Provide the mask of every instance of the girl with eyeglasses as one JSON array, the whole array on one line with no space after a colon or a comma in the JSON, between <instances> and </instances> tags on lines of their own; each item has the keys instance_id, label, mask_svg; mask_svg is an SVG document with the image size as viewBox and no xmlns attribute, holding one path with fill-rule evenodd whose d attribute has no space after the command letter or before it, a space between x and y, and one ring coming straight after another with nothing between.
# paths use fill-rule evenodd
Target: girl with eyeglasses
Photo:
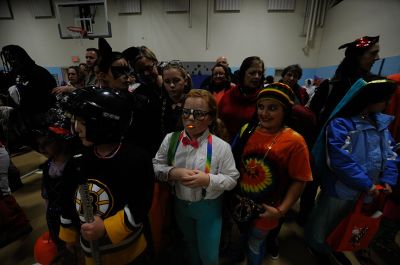
<instances>
[{"instance_id":1,"label":"girl with eyeglasses","mask_svg":"<svg viewBox=\"0 0 400 265\"><path fill-rule=\"evenodd\" d=\"M158 180L169 183L174 191L174 202L175 216L179 229L183 232L184 241L188 251L187 256L191 264L218 265L219 253L219 246L222 222L222 195L224 191L233 189L239 176L229 144L213 134L217 126L217 106L215 98L207 91L198 89L190 91L183 102L182 119L184 130L168 134L164 139L153 161L156 176Z\"/></svg>"}]
</instances>

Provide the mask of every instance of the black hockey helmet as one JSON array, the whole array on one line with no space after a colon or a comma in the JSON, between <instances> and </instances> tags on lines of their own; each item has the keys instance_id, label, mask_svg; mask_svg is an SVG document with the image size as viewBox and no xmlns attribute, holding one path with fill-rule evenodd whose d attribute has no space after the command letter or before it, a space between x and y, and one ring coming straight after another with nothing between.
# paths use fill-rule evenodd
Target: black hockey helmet
<instances>
[{"instance_id":1,"label":"black hockey helmet","mask_svg":"<svg viewBox=\"0 0 400 265\"><path fill-rule=\"evenodd\" d=\"M88 87L76 90L62 99L62 108L67 112L76 117L79 117L85 120L86 132L86 137L88 141L98 144L117 142L121 141L132 121L132 109L130 106L129 101L125 94L119 92L108 88L103 88Z\"/></svg>"}]
</instances>

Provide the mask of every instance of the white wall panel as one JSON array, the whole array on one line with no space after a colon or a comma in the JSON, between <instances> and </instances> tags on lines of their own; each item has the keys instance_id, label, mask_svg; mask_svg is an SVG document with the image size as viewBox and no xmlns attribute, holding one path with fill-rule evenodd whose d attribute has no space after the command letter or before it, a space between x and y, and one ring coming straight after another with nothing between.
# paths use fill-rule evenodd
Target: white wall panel
<instances>
[{"instance_id":1,"label":"white wall panel","mask_svg":"<svg viewBox=\"0 0 400 265\"><path fill-rule=\"evenodd\" d=\"M268 11L294 11L295 9L295 0L267 0L267 7Z\"/></svg>"},{"instance_id":2,"label":"white wall panel","mask_svg":"<svg viewBox=\"0 0 400 265\"><path fill-rule=\"evenodd\" d=\"M215 11L240 11L240 0L215 0Z\"/></svg>"},{"instance_id":3,"label":"white wall panel","mask_svg":"<svg viewBox=\"0 0 400 265\"><path fill-rule=\"evenodd\" d=\"M121 14L136 14L141 13L141 0L118 0L118 13Z\"/></svg>"}]
</instances>

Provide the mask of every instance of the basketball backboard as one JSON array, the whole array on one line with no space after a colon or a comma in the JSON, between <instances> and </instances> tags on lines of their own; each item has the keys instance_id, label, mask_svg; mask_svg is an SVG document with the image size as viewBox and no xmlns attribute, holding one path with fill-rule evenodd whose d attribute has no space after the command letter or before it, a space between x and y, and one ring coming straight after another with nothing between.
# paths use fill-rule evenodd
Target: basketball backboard
<instances>
[{"instance_id":1,"label":"basketball backboard","mask_svg":"<svg viewBox=\"0 0 400 265\"><path fill-rule=\"evenodd\" d=\"M93 0L91 1L59 1L55 2L57 18L59 22L58 26L59 30L60 38L64 39L81 38L88 38L111 37L111 25L108 20L107 11L107 0ZM80 27L85 33L85 35L78 31Z\"/></svg>"}]
</instances>

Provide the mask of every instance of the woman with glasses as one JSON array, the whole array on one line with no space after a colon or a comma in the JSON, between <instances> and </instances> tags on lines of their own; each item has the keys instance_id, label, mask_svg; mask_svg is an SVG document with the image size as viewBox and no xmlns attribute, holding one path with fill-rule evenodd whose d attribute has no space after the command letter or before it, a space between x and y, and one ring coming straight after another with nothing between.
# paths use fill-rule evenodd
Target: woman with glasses
<instances>
[{"instance_id":1,"label":"woman with glasses","mask_svg":"<svg viewBox=\"0 0 400 265\"><path fill-rule=\"evenodd\" d=\"M144 135L139 136L140 142L141 144L145 144L151 155L154 156L165 134L163 134L161 126L162 122L162 109L161 109L163 97L162 90L163 80L158 68L158 61L156 55L147 46L141 46L139 47L131 47L123 51L123 55L128 61L130 65L134 70L138 77L139 86L134 90L134 94L146 98L147 103L146 106L146 113L140 117L141 122L146 130L142 130ZM142 139L149 139L147 141Z\"/></svg>"},{"instance_id":2,"label":"woman with glasses","mask_svg":"<svg viewBox=\"0 0 400 265\"><path fill-rule=\"evenodd\" d=\"M178 226L182 232L187 250L187 257L192 265L202 264L207 265L218 265L219 249L222 221L222 195L225 190L230 190L234 188L238 174L229 144L213 134L217 126L217 106L216 101L212 94L206 90L190 90L183 103L182 118L184 130L168 134L164 139L153 161L156 176L158 180L170 183L174 190L174 200L175 216Z\"/></svg>"},{"instance_id":3,"label":"woman with glasses","mask_svg":"<svg viewBox=\"0 0 400 265\"><path fill-rule=\"evenodd\" d=\"M139 77L141 82L147 85L151 86L155 86L160 88L162 85L162 78L159 72L158 65L158 61L156 56L153 51L151 51L148 47L144 46L137 47L138 51L137 55L133 59L131 63Z\"/></svg>"},{"instance_id":4,"label":"woman with glasses","mask_svg":"<svg viewBox=\"0 0 400 265\"><path fill-rule=\"evenodd\" d=\"M104 38L99 38L99 57L97 65L97 76L102 87L120 91L126 95L130 102L130 105L133 111L133 115L130 127L125 136L125 140L129 141L146 149L152 158L153 157L161 141L161 136L159 136L160 140L154 140L156 139L154 135L158 135L159 131L159 123L155 122L152 116L153 106L147 96L136 93L137 89L133 92L129 92L129 86L132 81L130 77L132 70L127 61L123 53L112 51L112 49L108 43ZM153 127L157 129L156 133L153 133L146 130L140 130L137 128L145 128L152 129Z\"/></svg>"},{"instance_id":5,"label":"woman with glasses","mask_svg":"<svg viewBox=\"0 0 400 265\"><path fill-rule=\"evenodd\" d=\"M215 97L218 103L225 93L230 89L235 87L235 84L231 83L231 78L229 70L226 66L223 65L218 63L211 69L212 73L211 80L210 84L204 89L206 89L212 93Z\"/></svg>"},{"instance_id":6,"label":"woman with glasses","mask_svg":"<svg viewBox=\"0 0 400 265\"><path fill-rule=\"evenodd\" d=\"M236 162L240 171L240 178L231 203L232 207L233 218L237 221L247 253L247 265L261 265L264 259L265 245L265 239L272 229L278 226L280 219L285 215L300 196L307 181L312 180L308 148L302 136L287 126L294 101L294 93L290 87L282 83L272 83L259 92L256 100L257 114L256 118L242 128L240 134L233 145ZM252 210L245 211L237 209L252 209L245 206L253 205Z\"/></svg>"}]
</instances>

